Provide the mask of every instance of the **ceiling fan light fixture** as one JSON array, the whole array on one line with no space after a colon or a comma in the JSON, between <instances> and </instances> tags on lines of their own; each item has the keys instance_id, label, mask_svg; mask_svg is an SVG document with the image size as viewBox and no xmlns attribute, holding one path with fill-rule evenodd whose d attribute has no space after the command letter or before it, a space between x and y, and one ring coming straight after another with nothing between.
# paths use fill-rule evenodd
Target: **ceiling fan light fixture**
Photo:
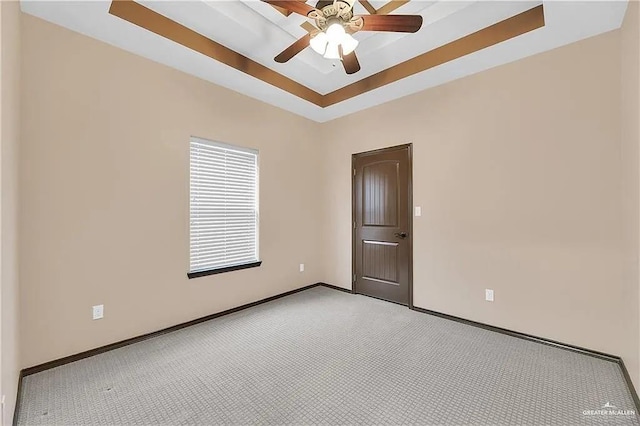
<instances>
[{"instance_id":1,"label":"ceiling fan light fixture","mask_svg":"<svg viewBox=\"0 0 640 426\"><path fill-rule=\"evenodd\" d=\"M327 49L328 41L328 37L324 32L320 32L314 37L310 41L310 45L314 51L321 55L324 55Z\"/></svg>"},{"instance_id":2,"label":"ceiling fan light fixture","mask_svg":"<svg viewBox=\"0 0 640 426\"><path fill-rule=\"evenodd\" d=\"M285 63L304 50L309 47L324 58L332 60L340 60L346 73L350 75L358 72L361 68L355 50L360 44L352 35L361 31L376 32L416 33L422 27L423 21L422 15L389 15L376 13L364 15L360 15L353 7L358 0L316 0L316 7L309 5L307 0L261 0L278 8L284 8L288 13L293 13L315 21L314 24L301 25L309 32L288 47L273 59L278 63ZM373 8L364 1L360 0L368 11Z\"/></svg>"},{"instance_id":3,"label":"ceiling fan light fixture","mask_svg":"<svg viewBox=\"0 0 640 426\"><path fill-rule=\"evenodd\" d=\"M355 50L359 43L354 37L349 34L345 34L341 43L344 56L345 55L347 55L351 53Z\"/></svg>"},{"instance_id":4,"label":"ceiling fan light fixture","mask_svg":"<svg viewBox=\"0 0 640 426\"><path fill-rule=\"evenodd\" d=\"M327 45L327 47L326 51L324 55L324 58L329 59L340 59L339 49L339 45L330 41Z\"/></svg>"}]
</instances>

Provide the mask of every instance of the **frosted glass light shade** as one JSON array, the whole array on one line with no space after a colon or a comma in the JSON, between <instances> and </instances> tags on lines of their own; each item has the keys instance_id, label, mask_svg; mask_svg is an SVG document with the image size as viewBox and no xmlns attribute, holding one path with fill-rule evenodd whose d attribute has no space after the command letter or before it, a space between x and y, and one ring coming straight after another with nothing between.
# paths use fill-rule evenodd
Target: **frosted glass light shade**
<instances>
[{"instance_id":1,"label":"frosted glass light shade","mask_svg":"<svg viewBox=\"0 0 640 426\"><path fill-rule=\"evenodd\" d=\"M342 45L343 55L347 55L353 52L358 45L359 44L358 40L357 40L349 34L344 34L341 44Z\"/></svg>"},{"instance_id":2,"label":"frosted glass light shade","mask_svg":"<svg viewBox=\"0 0 640 426\"><path fill-rule=\"evenodd\" d=\"M321 55L324 55L327 48L328 40L328 36L323 32L319 32L315 37L310 40L310 45L314 51Z\"/></svg>"},{"instance_id":3,"label":"frosted glass light shade","mask_svg":"<svg viewBox=\"0 0 640 426\"><path fill-rule=\"evenodd\" d=\"M340 59L339 51L338 46L339 46L337 43L329 42L325 53L323 58L330 59Z\"/></svg>"},{"instance_id":4,"label":"frosted glass light shade","mask_svg":"<svg viewBox=\"0 0 640 426\"><path fill-rule=\"evenodd\" d=\"M345 34L345 30L342 25L337 23L332 23L326 30L326 34L330 43L337 44L341 43Z\"/></svg>"}]
</instances>

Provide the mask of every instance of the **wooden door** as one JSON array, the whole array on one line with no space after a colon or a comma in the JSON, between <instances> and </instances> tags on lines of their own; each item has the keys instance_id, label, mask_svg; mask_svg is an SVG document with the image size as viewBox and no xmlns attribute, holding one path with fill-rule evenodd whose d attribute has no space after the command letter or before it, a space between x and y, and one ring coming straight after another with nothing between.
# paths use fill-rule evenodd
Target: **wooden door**
<instances>
[{"instance_id":1,"label":"wooden door","mask_svg":"<svg viewBox=\"0 0 640 426\"><path fill-rule=\"evenodd\" d=\"M411 188L411 145L405 145L353 155L353 238L354 292L406 305L411 305L412 255L412 211Z\"/></svg>"}]
</instances>

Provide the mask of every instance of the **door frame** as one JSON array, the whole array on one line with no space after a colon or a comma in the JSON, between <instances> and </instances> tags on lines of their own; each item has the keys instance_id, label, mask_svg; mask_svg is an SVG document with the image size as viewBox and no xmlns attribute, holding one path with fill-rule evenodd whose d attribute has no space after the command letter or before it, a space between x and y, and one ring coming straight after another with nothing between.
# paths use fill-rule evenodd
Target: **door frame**
<instances>
[{"instance_id":1,"label":"door frame","mask_svg":"<svg viewBox=\"0 0 640 426\"><path fill-rule=\"evenodd\" d=\"M356 294L356 283L355 279L356 273L356 230L354 226L356 222L355 171L355 163L357 158L393 151L407 149L409 162L408 169L408 208L409 216L408 221L409 247L409 262L408 303L407 307L413 310L413 218L414 214L413 199L413 143L398 145L369 151L352 154L351 172L352 188L351 192L352 202L352 223L351 227L352 233L352 265L351 282L352 286L351 293Z\"/></svg>"}]
</instances>

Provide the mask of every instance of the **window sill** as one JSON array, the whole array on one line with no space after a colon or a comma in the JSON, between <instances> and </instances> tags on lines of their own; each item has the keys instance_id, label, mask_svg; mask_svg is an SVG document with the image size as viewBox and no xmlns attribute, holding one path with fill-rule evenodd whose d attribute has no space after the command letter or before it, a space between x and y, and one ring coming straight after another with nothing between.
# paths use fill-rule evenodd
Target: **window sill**
<instances>
[{"instance_id":1,"label":"window sill","mask_svg":"<svg viewBox=\"0 0 640 426\"><path fill-rule=\"evenodd\" d=\"M251 268L257 267L261 266L262 261L255 262L243 264L230 266L226 267L207 270L192 272L187 273L189 279L212 275L234 271Z\"/></svg>"}]
</instances>

